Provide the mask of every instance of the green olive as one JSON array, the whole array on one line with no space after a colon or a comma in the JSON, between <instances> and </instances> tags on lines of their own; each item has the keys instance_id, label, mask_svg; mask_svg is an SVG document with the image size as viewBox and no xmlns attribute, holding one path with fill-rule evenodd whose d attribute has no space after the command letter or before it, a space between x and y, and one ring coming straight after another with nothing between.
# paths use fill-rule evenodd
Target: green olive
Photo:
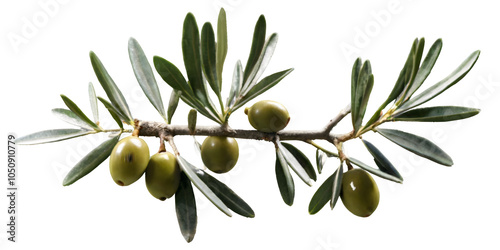
<instances>
[{"instance_id":1,"label":"green olive","mask_svg":"<svg viewBox=\"0 0 500 250\"><path fill-rule=\"evenodd\" d=\"M175 157L172 153L168 152L162 152L153 155L150 159L145 173L145 179L147 188L151 195L163 201L173 196L177 190L179 185L180 179L180 169L178 165L177 161Z\"/></svg>"},{"instance_id":2,"label":"green olive","mask_svg":"<svg viewBox=\"0 0 500 250\"><path fill-rule=\"evenodd\" d=\"M290 119L289 113L286 108L281 104L274 101L264 100L256 103L249 108L244 109L247 115L250 123L256 130L264 132L272 133L277 132L281 130L286 127Z\"/></svg>"},{"instance_id":3,"label":"green olive","mask_svg":"<svg viewBox=\"0 0 500 250\"><path fill-rule=\"evenodd\" d=\"M343 203L348 210L355 215L362 217L368 217L375 211L379 203L380 196L378 187L371 175L361 169L353 169L344 173L342 180L342 185L341 198Z\"/></svg>"},{"instance_id":4,"label":"green olive","mask_svg":"<svg viewBox=\"0 0 500 250\"><path fill-rule=\"evenodd\" d=\"M201 148L201 155L203 162L207 168L216 173L225 173L231 170L235 165L238 159L239 155L239 150L237 142L234 138L215 136L209 136L203 141Z\"/></svg>"},{"instance_id":5,"label":"green olive","mask_svg":"<svg viewBox=\"0 0 500 250\"><path fill-rule=\"evenodd\" d=\"M134 136L129 136L119 141L114 148L111 154L109 161L110 172L113 179L119 186L127 186L138 180L144 172L149 162L149 149L147 143L141 138Z\"/></svg>"}]
</instances>

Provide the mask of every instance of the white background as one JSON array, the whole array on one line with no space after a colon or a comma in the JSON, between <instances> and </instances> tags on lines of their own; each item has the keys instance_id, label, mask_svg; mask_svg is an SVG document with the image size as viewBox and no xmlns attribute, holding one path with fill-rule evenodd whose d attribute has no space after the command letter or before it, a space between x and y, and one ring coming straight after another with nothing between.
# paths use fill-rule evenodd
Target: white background
<instances>
[{"instance_id":1,"label":"white background","mask_svg":"<svg viewBox=\"0 0 500 250\"><path fill-rule=\"evenodd\" d=\"M173 199L161 202L149 196L143 179L128 187L119 187L111 181L106 163L70 187L61 186L62 179L72 165L103 140L103 136L87 137L58 143L18 147L18 243L6 242L7 202L5 195L0 198L0 249L7 249L196 249L443 249L499 249L500 218L498 145L498 115L500 82L499 63L498 8L489 1L475 1L471 4L430 1L349 1L345 3L330 1L255 1L233 0L184 1L4 1L0 2L1 126L5 146L7 132L23 135L41 130L70 126L51 115L50 109L64 107L60 94L69 96L90 116L87 87L89 81L95 84L98 96L105 95L94 74L88 56L90 50L96 52L126 97L133 115L140 119L161 120L138 86L128 60L127 43L129 37L137 38L150 60L155 54L164 57L182 68L181 39L183 19L188 12L194 13L200 27L205 21L216 22L219 7L225 7L228 21L229 48L224 75L223 91L226 96L234 65L239 58L246 63L255 22L260 14L266 15L268 34L279 32L280 40L266 74L292 67L296 70L274 88L257 99L273 99L284 104L291 113L290 129L319 129L349 102L351 65L357 56L371 60L375 82L367 113L371 114L392 88L415 37L426 37L426 49L439 37L445 42L440 57L423 88L427 87L445 77L473 51L480 49L482 54L472 71L458 84L426 105L457 105L481 108L479 116L457 122L433 124L409 123L383 125L388 128L397 128L429 138L451 155L455 164L450 168L419 158L370 132L364 137L378 146L393 162L406 179L402 186L375 177L382 195L377 211L369 219L352 216L339 201L332 212L327 207L312 217L307 211L309 200L319 186L338 164L336 159L330 159L318 181L310 189L295 176L296 194L294 205L290 208L282 202L275 179L273 146L268 143L239 140L241 152L239 162L231 173L216 176L231 187L250 204L256 213L254 220L235 215L229 219L197 192L198 212L198 229L194 242L187 244L181 235L177 223ZM184 156L199 165L201 161L194 150L191 137L177 138L178 145ZM355 142L346 144L347 153L372 163L364 148ZM230 125L236 128L251 128L240 109L232 118ZM185 125L188 107L181 103L173 122ZM101 123L108 127L116 127L104 107L100 106ZM164 102L168 101L171 89L157 76ZM349 132L350 119L349 115L334 132ZM313 160L315 150L307 145L296 143ZM7 187L5 160L1 172L0 187ZM152 152L157 151L158 139L146 138ZM207 119L199 119L199 124L212 125Z\"/></svg>"}]
</instances>

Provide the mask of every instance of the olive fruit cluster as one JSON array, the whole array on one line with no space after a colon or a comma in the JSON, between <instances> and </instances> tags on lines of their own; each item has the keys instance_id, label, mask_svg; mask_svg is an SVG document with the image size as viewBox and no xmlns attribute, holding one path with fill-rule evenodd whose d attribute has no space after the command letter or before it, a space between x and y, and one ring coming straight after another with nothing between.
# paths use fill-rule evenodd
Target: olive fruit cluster
<instances>
[{"instance_id":1,"label":"olive fruit cluster","mask_svg":"<svg viewBox=\"0 0 500 250\"><path fill-rule=\"evenodd\" d=\"M380 194L377 185L371 175L361 169L351 169L344 173L342 179L342 185L340 197L345 207L353 214L362 217L368 217L375 211L379 203Z\"/></svg>"},{"instance_id":2,"label":"olive fruit cluster","mask_svg":"<svg viewBox=\"0 0 500 250\"><path fill-rule=\"evenodd\" d=\"M174 195L178 188L180 180L180 170L176 158L172 153L166 152L159 152L150 157L149 149L147 143L142 139L136 136L129 136L119 141L114 148L111 154L109 165L111 175L115 183L121 186L127 186L135 182L145 173L145 180L147 188L151 195L160 200L166 200Z\"/></svg>"}]
</instances>

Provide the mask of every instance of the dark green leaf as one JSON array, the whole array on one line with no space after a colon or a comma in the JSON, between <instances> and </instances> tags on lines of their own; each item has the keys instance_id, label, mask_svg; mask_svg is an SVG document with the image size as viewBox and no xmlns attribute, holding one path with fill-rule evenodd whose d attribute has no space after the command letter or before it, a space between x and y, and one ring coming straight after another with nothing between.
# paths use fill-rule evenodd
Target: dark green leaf
<instances>
[{"instance_id":1,"label":"dark green leaf","mask_svg":"<svg viewBox=\"0 0 500 250\"><path fill-rule=\"evenodd\" d=\"M55 116L68 123L74 125L78 126L85 129L91 130L95 129L94 128L84 121L78 116L70 110L58 108L52 110L52 112Z\"/></svg>"},{"instance_id":2,"label":"dark green leaf","mask_svg":"<svg viewBox=\"0 0 500 250\"><path fill-rule=\"evenodd\" d=\"M273 33L266 42L262 50L260 55L248 77L244 83L242 89L242 94L244 95L250 91L257 83L264 72L271 59L278 41L278 35L275 33Z\"/></svg>"},{"instance_id":3,"label":"dark green leaf","mask_svg":"<svg viewBox=\"0 0 500 250\"><path fill-rule=\"evenodd\" d=\"M328 177L318 189L313 196L310 201L308 211L309 209L309 214L313 215L320 211L332 198L333 192L333 180L334 176L336 176L338 169L337 171L333 173L330 177Z\"/></svg>"},{"instance_id":4,"label":"dark green leaf","mask_svg":"<svg viewBox=\"0 0 500 250\"><path fill-rule=\"evenodd\" d=\"M472 68L479 57L480 51L475 51L456 69L452 73L442 80L406 102L398 108L397 112L400 113L413 108L422 104L432 99L446 90L455 84L463 78Z\"/></svg>"},{"instance_id":5,"label":"dark green leaf","mask_svg":"<svg viewBox=\"0 0 500 250\"><path fill-rule=\"evenodd\" d=\"M16 144L23 145L29 145L40 144L59 141L65 140L93 133L95 132L90 130L84 129L54 129L52 130L47 130L38 132L24 136L20 137L15 140Z\"/></svg>"},{"instance_id":6,"label":"dark green leaf","mask_svg":"<svg viewBox=\"0 0 500 250\"><path fill-rule=\"evenodd\" d=\"M358 131L361 126L362 122L366 109L368 101L371 91L373 87L373 76L371 72L371 66L369 60L366 60L363 64L360 70L356 86L350 88L355 90L354 97L351 101L351 109L352 119L354 131Z\"/></svg>"},{"instance_id":7,"label":"dark green leaf","mask_svg":"<svg viewBox=\"0 0 500 250\"><path fill-rule=\"evenodd\" d=\"M181 95L182 92L174 89L172 89L172 90L169 101L167 112L167 120L168 124L171 124L172 118L178 105L179 99Z\"/></svg>"},{"instance_id":8,"label":"dark green leaf","mask_svg":"<svg viewBox=\"0 0 500 250\"><path fill-rule=\"evenodd\" d=\"M395 177L401 180L401 182L403 181L403 177L401 175L393 165L382 153L382 152L371 143L365 140L362 140L364 144L370 153L374 158L374 160L379 169L384 172L394 176Z\"/></svg>"},{"instance_id":9,"label":"dark green leaf","mask_svg":"<svg viewBox=\"0 0 500 250\"><path fill-rule=\"evenodd\" d=\"M362 64L362 59L358 57L355 61L353 65L351 76L351 106L352 108L352 103L354 103L356 96L356 89L358 85L358 80Z\"/></svg>"},{"instance_id":10,"label":"dark green leaf","mask_svg":"<svg viewBox=\"0 0 500 250\"><path fill-rule=\"evenodd\" d=\"M69 172L66 176L63 181L63 186L68 186L72 184L88 174L92 171L104 161L108 158L116 144L118 143L120 135L117 135L109 139L98 146L90 152L77 163Z\"/></svg>"},{"instance_id":11,"label":"dark green leaf","mask_svg":"<svg viewBox=\"0 0 500 250\"><path fill-rule=\"evenodd\" d=\"M369 172L381 178L385 179L398 183L402 183L402 180L394 176L375 168L371 167L368 165L354 158L350 157L348 159L350 163L354 164L368 172Z\"/></svg>"},{"instance_id":12,"label":"dark green leaf","mask_svg":"<svg viewBox=\"0 0 500 250\"><path fill-rule=\"evenodd\" d=\"M255 214L251 207L241 198L232 190L226 185L210 175L201 169L197 169L196 173L201 180L222 200L227 207L236 213L242 215L242 216L251 218L255 217Z\"/></svg>"},{"instance_id":13,"label":"dark green leaf","mask_svg":"<svg viewBox=\"0 0 500 250\"><path fill-rule=\"evenodd\" d=\"M456 120L468 118L477 114L481 111L478 109L464 107L450 106L437 106L433 107L414 109L410 110L400 114L393 118L392 120L397 121L404 121L427 122L443 122Z\"/></svg>"},{"instance_id":14,"label":"dark green leaf","mask_svg":"<svg viewBox=\"0 0 500 250\"><path fill-rule=\"evenodd\" d=\"M91 51L90 56L91 62L95 73L101 85L105 91L111 103L118 112L123 115L125 119L123 120L127 123L131 125L133 124L133 118L130 111L125 99L123 95L111 77L106 70L104 66L100 60L95 53Z\"/></svg>"},{"instance_id":15,"label":"dark green leaf","mask_svg":"<svg viewBox=\"0 0 500 250\"><path fill-rule=\"evenodd\" d=\"M176 213L180 229L183 236L188 243L193 240L196 232L197 222L197 215L196 202L191 182L185 173L181 172L180 183L175 195L175 199Z\"/></svg>"},{"instance_id":16,"label":"dark green leaf","mask_svg":"<svg viewBox=\"0 0 500 250\"><path fill-rule=\"evenodd\" d=\"M218 78L217 77L216 57L217 57L216 49L216 45L214 32L212 26L208 21L202 26L201 37L201 47L202 61L203 71L207 80L215 94L219 97L221 91Z\"/></svg>"},{"instance_id":17,"label":"dark green leaf","mask_svg":"<svg viewBox=\"0 0 500 250\"><path fill-rule=\"evenodd\" d=\"M217 78L219 82L219 90L222 90L222 75L224 62L226 57L228 48L227 33L227 29L226 14L225 10L221 7L218 18L217 29L217 43L216 58Z\"/></svg>"},{"instance_id":18,"label":"dark green leaf","mask_svg":"<svg viewBox=\"0 0 500 250\"><path fill-rule=\"evenodd\" d=\"M278 186L283 200L286 204L290 206L293 204L294 196L294 184L293 179L288 168L287 162L283 156L282 152L278 149L276 149L276 158L275 169Z\"/></svg>"},{"instance_id":19,"label":"dark green leaf","mask_svg":"<svg viewBox=\"0 0 500 250\"><path fill-rule=\"evenodd\" d=\"M93 84L90 81L89 86L89 99L91 108L93 115L94 121L96 124L99 120L98 107L97 102L97 98Z\"/></svg>"},{"instance_id":20,"label":"dark green leaf","mask_svg":"<svg viewBox=\"0 0 500 250\"><path fill-rule=\"evenodd\" d=\"M430 73L438 58L442 47L442 40L438 39L431 47L428 52L426 56L414 78L405 95L404 100L410 99L411 97L423 83ZM420 40L423 41L423 38Z\"/></svg>"},{"instance_id":21,"label":"dark green leaf","mask_svg":"<svg viewBox=\"0 0 500 250\"><path fill-rule=\"evenodd\" d=\"M95 130L96 130L98 131L102 129L98 126L86 116L78 106L70 99L64 95L61 95L61 97L68 108L76 115L82 120Z\"/></svg>"},{"instance_id":22,"label":"dark green leaf","mask_svg":"<svg viewBox=\"0 0 500 250\"><path fill-rule=\"evenodd\" d=\"M282 142L281 144L288 150L300 165L305 171L309 177L311 179L315 181L317 180L316 172L315 171L313 166L309 160L304 154L304 153L291 144Z\"/></svg>"},{"instance_id":23,"label":"dark green leaf","mask_svg":"<svg viewBox=\"0 0 500 250\"><path fill-rule=\"evenodd\" d=\"M377 129L376 131L386 138L411 152L440 164L447 166L454 165L451 157L435 144L428 140L422 137L416 135L401 131L392 129Z\"/></svg>"},{"instance_id":24,"label":"dark green leaf","mask_svg":"<svg viewBox=\"0 0 500 250\"><path fill-rule=\"evenodd\" d=\"M154 76L152 69L143 50L139 44L134 38L129 38L128 48L129 56L131 64L137 80L142 89L144 93L151 103L163 118L165 120L167 120L164 107L157 83Z\"/></svg>"},{"instance_id":25,"label":"dark green leaf","mask_svg":"<svg viewBox=\"0 0 500 250\"><path fill-rule=\"evenodd\" d=\"M244 72L244 78L243 82L246 82L256 63L259 57L264 46L265 41L266 37L266 22L265 18L262 14L258 20L255 26L254 30L252 43L250 52Z\"/></svg>"},{"instance_id":26,"label":"dark green leaf","mask_svg":"<svg viewBox=\"0 0 500 250\"><path fill-rule=\"evenodd\" d=\"M239 96L240 90L243 83L243 72L241 62L238 60L236 64L235 68L233 72L233 76L232 83L228 99L226 105L229 108L233 107L234 103L235 105L236 100Z\"/></svg>"},{"instance_id":27,"label":"dark green leaf","mask_svg":"<svg viewBox=\"0 0 500 250\"><path fill-rule=\"evenodd\" d=\"M175 65L163 58L158 56L153 57L154 66L158 73L167 84L175 90L182 91L183 95L190 97L195 96L191 88L186 81L186 80L180 71Z\"/></svg>"},{"instance_id":28,"label":"dark green leaf","mask_svg":"<svg viewBox=\"0 0 500 250\"><path fill-rule=\"evenodd\" d=\"M341 163L339 167L333 176L332 193L330 204L331 209L333 209L340 195L341 190L342 188L343 168L343 164Z\"/></svg>"},{"instance_id":29,"label":"dark green leaf","mask_svg":"<svg viewBox=\"0 0 500 250\"><path fill-rule=\"evenodd\" d=\"M177 156L178 162L181 169L198 189L218 208L224 213L231 218L231 213L228 208L213 192L198 176L195 172L196 168L180 156Z\"/></svg>"},{"instance_id":30,"label":"dark green leaf","mask_svg":"<svg viewBox=\"0 0 500 250\"><path fill-rule=\"evenodd\" d=\"M326 162L327 158L326 152L325 154L322 150L317 149L316 152L316 163L319 175L320 173L321 175L323 167Z\"/></svg>"},{"instance_id":31,"label":"dark green leaf","mask_svg":"<svg viewBox=\"0 0 500 250\"><path fill-rule=\"evenodd\" d=\"M191 134L194 135L196 129L197 117L197 111L195 109L191 109L188 114L188 128Z\"/></svg>"},{"instance_id":32,"label":"dark green leaf","mask_svg":"<svg viewBox=\"0 0 500 250\"><path fill-rule=\"evenodd\" d=\"M301 165L300 163L288 149L283 146L281 142L278 143L278 148L281 153L288 164L300 178L305 183L310 186L312 186L312 180L306 171Z\"/></svg>"},{"instance_id":33,"label":"dark green leaf","mask_svg":"<svg viewBox=\"0 0 500 250\"><path fill-rule=\"evenodd\" d=\"M100 97L98 97L99 101L106 107L112 117L122 130L123 128L123 123L121 119L120 120L120 115L116 109L106 100ZM122 118L123 120L123 115Z\"/></svg>"},{"instance_id":34,"label":"dark green leaf","mask_svg":"<svg viewBox=\"0 0 500 250\"><path fill-rule=\"evenodd\" d=\"M293 69L290 69L275 73L264 78L257 84L241 99L236 103L232 110L233 111L239 108L245 104L249 101L265 92L266 91L273 87L278 83L286 76L293 71Z\"/></svg>"},{"instance_id":35,"label":"dark green leaf","mask_svg":"<svg viewBox=\"0 0 500 250\"><path fill-rule=\"evenodd\" d=\"M204 81L202 73L202 61L200 47L200 35L196 21L194 16L192 13L188 13L185 18L183 27L182 48L184 63L186 71L189 81L189 83L194 93L194 96L204 104L208 106L209 104L208 98L206 95L206 90Z\"/></svg>"}]
</instances>

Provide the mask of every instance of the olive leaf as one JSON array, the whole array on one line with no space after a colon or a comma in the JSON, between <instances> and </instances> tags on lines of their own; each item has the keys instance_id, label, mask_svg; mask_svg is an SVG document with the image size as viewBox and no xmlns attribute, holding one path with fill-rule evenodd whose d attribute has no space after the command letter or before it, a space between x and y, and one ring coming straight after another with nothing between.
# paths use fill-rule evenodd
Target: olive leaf
<instances>
[{"instance_id":1,"label":"olive leaf","mask_svg":"<svg viewBox=\"0 0 500 250\"><path fill-rule=\"evenodd\" d=\"M204 73L207 80L215 94L220 98L221 91L217 71L217 64L216 62L217 58L215 37L214 32L212 26L208 21L202 26L201 37L201 42L202 68Z\"/></svg>"},{"instance_id":2,"label":"olive leaf","mask_svg":"<svg viewBox=\"0 0 500 250\"><path fill-rule=\"evenodd\" d=\"M121 117L116 109L106 100L100 97L98 97L99 101L101 101L108 111L117 124L118 124L121 129L123 129L123 123L121 119L119 118Z\"/></svg>"},{"instance_id":3,"label":"olive leaf","mask_svg":"<svg viewBox=\"0 0 500 250\"><path fill-rule=\"evenodd\" d=\"M446 90L455 84L463 78L472 68L480 55L480 50L474 52L461 63L452 73L442 80L425 90L423 92L407 101L398 108L394 115L396 115L403 112L418 106L432 99Z\"/></svg>"},{"instance_id":4,"label":"olive leaf","mask_svg":"<svg viewBox=\"0 0 500 250\"><path fill-rule=\"evenodd\" d=\"M180 183L175 195L175 201L176 213L180 229L183 236L188 243L192 241L196 233L197 223L197 215L196 202L191 182L184 172L181 173Z\"/></svg>"},{"instance_id":5,"label":"olive leaf","mask_svg":"<svg viewBox=\"0 0 500 250\"><path fill-rule=\"evenodd\" d=\"M295 190L294 185L293 179L288 168L288 165L284 157L282 152L277 147L276 152L276 158L275 169L278 186L283 200L287 205L291 206L293 203Z\"/></svg>"},{"instance_id":6,"label":"olive leaf","mask_svg":"<svg viewBox=\"0 0 500 250\"><path fill-rule=\"evenodd\" d=\"M245 217L254 218L255 214L251 207L241 198L232 190L226 185L210 175L201 169L198 169L194 171L202 181L207 184L207 185L221 200L227 207L236 213L240 215Z\"/></svg>"},{"instance_id":7,"label":"olive leaf","mask_svg":"<svg viewBox=\"0 0 500 250\"><path fill-rule=\"evenodd\" d=\"M109 74L100 60L95 53L91 51L90 54L91 63L95 73L101 85L105 91L111 103L116 110L120 112L116 113L121 116L122 120L131 125L133 125L133 118L130 111L127 103L123 95Z\"/></svg>"},{"instance_id":8,"label":"olive leaf","mask_svg":"<svg viewBox=\"0 0 500 250\"><path fill-rule=\"evenodd\" d=\"M137 80L144 93L148 99L155 108L163 118L165 120L167 120L163 103L156 80L155 79L152 69L143 50L137 40L133 38L129 38L128 48L129 56L132 67Z\"/></svg>"},{"instance_id":9,"label":"olive leaf","mask_svg":"<svg viewBox=\"0 0 500 250\"><path fill-rule=\"evenodd\" d=\"M19 137L15 140L15 143L21 145L31 145L40 144L65 140L73 138L90 134L95 133L95 131L84 129L54 129L50 130L46 130L33 133L25 136Z\"/></svg>"},{"instance_id":10,"label":"olive leaf","mask_svg":"<svg viewBox=\"0 0 500 250\"><path fill-rule=\"evenodd\" d=\"M330 206L332 210L333 209L340 195L341 190L342 188L343 168L343 164L341 161L341 163L337 170L334 174L333 177L332 190L332 194L330 202Z\"/></svg>"},{"instance_id":11,"label":"olive leaf","mask_svg":"<svg viewBox=\"0 0 500 250\"><path fill-rule=\"evenodd\" d=\"M285 160L287 164L299 177L303 182L310 186L312 186L312 178L309 174L301 163L281 142L278 142L278 148L280 152Z\"/></svg>"},{"instance_id":12,"label":"olive leaf","mask_svg":"<svg viewBox=\"0 0 500 250\"><path fill-rule=\"evenodd\" d=\"M98 131L102 129L98 126L84 114L80 108L70 99L64 95L61 95L61 97L68 108L76 115L82 120L95 130Z\"/></svg>"},{"instance_id":13,"label":"olive leaf","mask_svg":"<svg viewBox=\"0 0 500 250\"><path fill-rule=\"evenodd\" d=\"M228 49L227 32L226 12L222 7L219 13L217 27L217 38L216 61L216 69L219 88L219 91L222 90L222 75L224 62L227 54Z\"/></svg>"},{"instance_id":14,"label":"olive leaf","mask_svg":"<svg viewBox=\"0 0 500 250\"><path fill-rule=\"evenodd\" d=\"M319 174L323 173L322 172L323 167L326 162L327 158L327 157L326 153L321 150L317 149L316 152L316 163L318 171Z\"/></svg>"},{"instance_id":15,"label":"olive leaf","mask_svg":"<svg viewBox=\"0 0 500 250\"><path fill-rule=\"evenodd\" d=\"M389 140L406 149L409 151L442 165L449 166L454 165L451 157L435 144L425 138L409 133L398 130L390 129L377 129L376 132L377 132Z\"/></svg>"},{"instance_id":16,"label":"olive leaf","mask_svg":"<svg viewBox=\"0 0 500 250\"><path fill-rule=\"evenodd\" d=\"M382 153L382 152L371 143L363 139L362 141L365 146L373 157L376 164L379 168L382 171L389 174L394 176L403 182L403 178L393 165Z\"/></svg>"},{"instance_id":17,"label":"olive leaf","mask_svg":"<svg viewBox=\"0 0 500 250\"><path fill-rule=\"evenodd\" d=\"M311 215L315 214L321 210L332 198L333 192L333 180L338 170L331 175L331 176L327 178L314 194L309 204L308 210Z\"/></svg>"},{"instance_id":18,"label":"olive leaf","mask_svg":"<svg viewBox=\"0 0 500 250\"><path fill-rule=\"evenodd\" d=\"M91 130L95 129L92 127L73 112L71 110L59 108L55 108L57 109L52 109L52 113L57 117L62 120L70 124L75 125L82 128L90 130Z\"/></svg>"},{"instance_id":19,"label":"olive leaf","mask_svg":"<svg viewBox=\"0 0 500 250\"><path fill-rule=\"evenodd\" d=\"M98 111L97 98L95 90L93 85L90 81L89 84L89 99L92 112L95 124L99 122L99 115Z\"/></svg>"},{"instance_id":20,"label":"olive leaf","mask_svg":"<svg viewBox=\"0 0 500 250\"><path fill-rule=\"evenodd\" d=\"M104 161L108 158L116 144L118 143L120 135L117 135L107 140L98 146L90 152L84 157L70 170L66 176L63 181L63 186L68 186L72 184L88 174L92 171Z\"/></svg>"},{"instance_id":21,"label":"olive leaf","mask_svg":"<svg viewBox=\"0 0 500 250\"><path fill-rule=\"evenodd\" d=\"M431 107L414 109L404 112L395 116L392 120L395 121L402 121L425 122L444 122L451 121L468 118L478 114L480 111L479 109L463 107L451 106L434 106L436 107Z\"/></svg>"},{"instance_id":22,"label":"olive leaf","mask_svg":"<svg viewBox=\"0 0 500 250\"><path fill-rule=\"evenodd\" d=\"M235 104L236 100L240 93L241 88L243 83L243 72L241 62L242 61L238 60L235 66L233 73L232 85L231 86L228 99L226 103L226 108L231 108Z\"/></svg>"},{"instance_id":23,"label":"olive leaf","mask_svg":"<svg viewBox=\"0 0 500 250\"><path fill-rule=\"evenodd\" d=\"M401 183L404 181L392 175L375 168L371 167L368 165L352 157L348 157L347 159L350 163L354 164L368 172L369 172L381 178L386 179L397 183Z\"/></svg>"},{"instance_id":24,"label":"olive leaf","mask_svg":"<svg viewBox=\"0 0 500 250\"><path fill-rule=\"evenodd\" d=\"M195 109L191 109L188 114L188 128L190 132L190 134L194 135L195 134L197 119L197 111Z\"/></svg>"},{"instance_id":25,"label":"olive leaf","mask_svg":"<svg viewBox=\"0 0 500 250\"><path fill-rule=\"evenodd\" d=\"M361 126L362 122L366 109L370 94L373 87L374 80L371 72L371 68L370 61L368 60L364 62L359 71L359 75L357 77L357 81L351 83L351 91L355 91L351 95L351 111L353 127L355 132L357 132ZM355 72L357 69L359 61L357 59L353 69L353 74L352 79L356 78Z\"/></svg>"},{"instance_id":26,"label":"olive leaf","mask_svg":"<svg viewBox=\"0 0 500 250\"><path fill-rule=\"evenodd\" d=\"M265 43L266 35L266 21L264 15L261 15L256 23L254 30L252 43L250 53L245 67L244 74L243 82L246 83L248 79L250 74L255 66L263 48Z\"/></svg>"},{"instance_id":27,"label":"olive leaf","mask_svg":"<svg viewBox=\"0 0 500 250\"><path fill-rule=\"evenodd\" d=\"M419 69L425 43L425 38L420 38L422 39L415 39L416 43L414 49L412 67L411 72L407 72L407 76L405 77L409 80L405 83L405 87L402 93L399 95L398 100L405 101L405 96L406 98L410 88L411 88L415 81L414 81Z\"/></svg>"},{"instance_id":28,"label":"olive leaf","mask_svg":"<svg viewBox=\"0 0 500 250\"><path fill-rule=\"evenodd\" d=\"M287 149L305 171L309 177L311 179L315 181L317 180L316 172L315 172L314 168L308 158L304 154L304 153L291 144L282 142L281 144Z\"/></svg>"},{"instance_id":29,"label":"olive leaf","mask_svg":"<svg viewBox=\"0 0 500 250\"><path fill-rule=\"evenodd\" d=\"M195 172L196 168L180 156L177 156L178 162L181 169L198 189L220 210L228 216L231 217L232 215L228 208L214 193L207 185L207 184L201 180Z\"/></svg>"}]
</instances>

